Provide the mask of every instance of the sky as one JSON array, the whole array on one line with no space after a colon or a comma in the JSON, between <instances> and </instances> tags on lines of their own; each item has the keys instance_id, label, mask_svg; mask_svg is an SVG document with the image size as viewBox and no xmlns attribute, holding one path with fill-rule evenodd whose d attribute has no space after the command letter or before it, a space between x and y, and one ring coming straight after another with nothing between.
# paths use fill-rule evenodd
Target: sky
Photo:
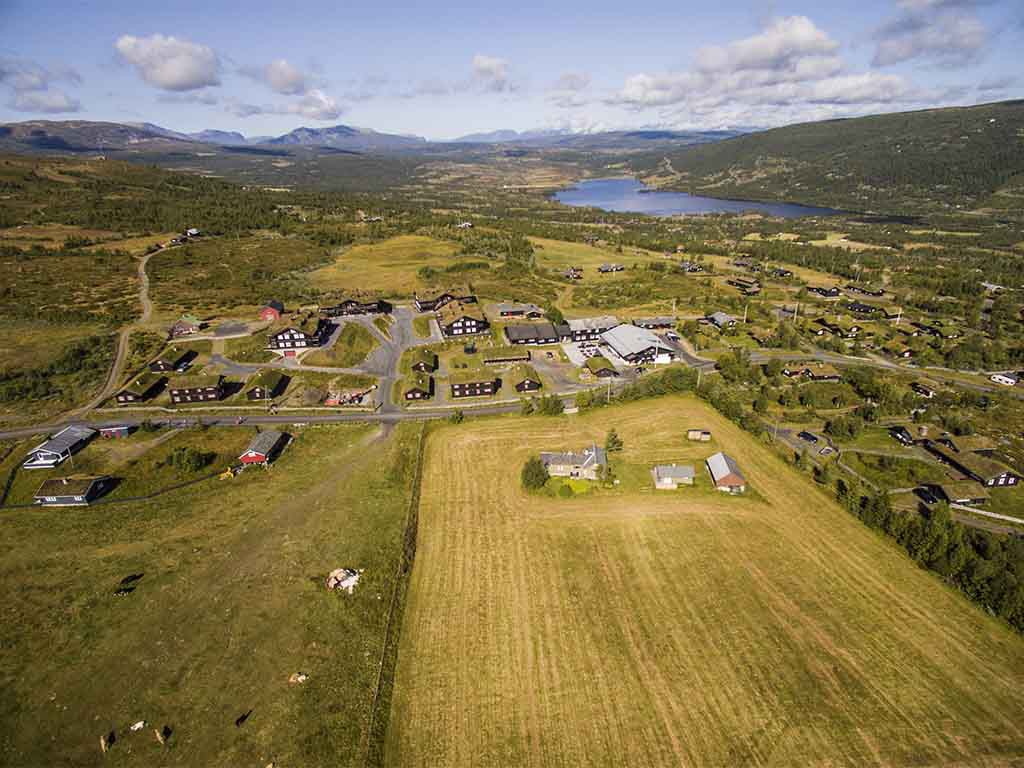
<instances>
[{"instance_id":1,"label":"sky","mask_svg":"<svg viewBox=\"0 0 1024 768\"><path fill-rule=\"evenodd\" d=\"M844 116L1024 98L1024 1L1015 0L819 0L815 2L649 0L631 3L610 0L405 2L378 3L310 0L295 3L219 0L103 1L0 0L0 122L46 119L154 123L176 131L231 130L250 136L279 135L301 126L320 127L343 124L443 140L490 130L749 129Z\"/></svg>"}]
</instances>

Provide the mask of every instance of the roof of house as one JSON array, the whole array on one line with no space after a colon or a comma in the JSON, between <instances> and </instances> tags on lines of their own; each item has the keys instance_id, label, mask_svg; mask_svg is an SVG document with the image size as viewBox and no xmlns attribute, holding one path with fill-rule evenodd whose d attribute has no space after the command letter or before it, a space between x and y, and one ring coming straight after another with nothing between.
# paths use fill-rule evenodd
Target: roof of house
<instances>
[{"instance_id":1,"label":"roof of house","mask_svg":"<svg viewBox=\"0 0 1024 768\"><path fill-rule=\"evenodd\" d=\"M486 318L479 304L473 303L466 303L456 300L446 304L437 311L440 322L445 325L449 324L463 317L472 318L483 322Z\"/></svg>"},{"instance_id":2,"label":"roof of house","mask_svg":"<svg viewBox=\"0 0 1024 768\"><path fill-rule=\"evenodd\" d=\"M837 367L828 363L819 363L807 366L806 370L810 372L811 375L819 377L841 377L841 373Z\"/></svg>"},{"instance_id":3,"label":"roof of house","mask_svg":"<svg viewBox=\"0 0 1024 768\"><path fill-rule=\"evenodd\" d=\"M402 388L404 392L413 389L419 389L425 391L430 391L430 378L429 374L416 371L412 371L405 377Z\"/></svg>"},{"instance_id":4,"label":"roof of house","mask_svg":"<svg viewBox=\"0 0 1024 768\"><path fill-rule=\"evenodd\" d=\"M648 317L636 318L632 321L634 325L651 325L670 326L675 325L675 319L668 316L656 316L652 317Z\"/></svg>"},{"instance_id":5,"label":"roof of house","mask_svg":"<svg viewBox=\"0 0 1024 768\"><path fill-rule=\"evenodd\" d=\"M445 295L449 295L453 297L462 298L473 296L473 292L468 284L461 283L445 287L432 287L428 288L421 293L416 293L417 297L425 299L435 300Z\"/></svg>"},{"instance_id":6,"label":"roof of house","mask_svg":"<svg viewBox=\"0 0 1024 768\"><path fill-rule=\"evenodd\" d=\"M540 452L540 458L545 465L570 465L585 468L607 464L607 455L604 449L595 444L578 452Z\"/></svg>"},{"instance_id":7,"label":"roof of house","mask_svg":"<svg viewBox=\"0 0 1024 768\"><path fill-rule=\"evenodd\" d=\"M84 476L80 475L60 478L49 478L42 483L34 494L34 498L39 498L65 496L85 496L95 483L108 479L107 476Z\"/></svg>"},{"instance_id":8,"label":"roof of house","mask_svg":"<svg viewBox=\"0 0 1024 768\"><path fill-rule=\"evenodd\" d=\"M515 359L530 359L531 353L528 349L521 346L508 345L497 347L487 348L482 351L482 356L485 363L491 361Z\"/></svg>"},{"instance_id":9,"label":"roof of house","mask_svg":"<svg viewBox=\"0 0 1024 768\"><path fill-rule=\"evenodd\" d=\"M690 465L680 465L672 464L670 465L656 465L653 470L656 480L668 479L679 480L693 479L695 475L694 467Z\"/></svg>"},{"instance_id":10,"label":"roof of house","mask_svg":"<svg viewBox=\"0 0 1024 768\"><path fill-rule=\"evenodd\" d=\"M532 366L524 364L517 364L508 372L507 377L514 385L528 379L540 383L541 379L537 372Z\"/></svg>"},{"instance_id":11,"label":"roof of house","mask_svg":"<svg viewBox=\"0 0 1024 768\"><path fill-rule=\"evenodd\" d=\"M284 304L280 301L275 299L271 299L265 304L264 308L271 308L275 310L280 313L284 311Z\"/></svg>"},{"instance_id":12,"label":"roof of house","mask_svg":"<svg viewBox=\"0 0 1024 768\"><path fill-rule=\"evenodd\" d=\"M618 354L623 357L642 353L652 347L664 349L668 349L664 342L655 334L651 331L634 325L620 325L601 334L602 339Z\"/></svg>"},{"instance_id":13,"label":"roof of house","mask_svg":"<svg viewBox=\"0 0 1024 768\"><path fill-rule=\"evenodd\" d=\"M91 439L97 432L93 428L75 425L71 425L59 431L48 440L36 447L33 451L43 450L60 454L67 451L83 441Z\"/></svg>"},{"instance_id":14,"label":"roof of house","mask_svg":"<svg viewBox=\"0 0 1024 768\"><path fill-rule=\"evenodd\" d=\"M549 338L558 338L559 334L554 325L549 322L542 322L538 323L527 323L507 325L505 328L505 334L510 341L519 340L527 341L536 339Z\"/></svg>"},{"instance_id":15,"label":"roof of house","mask_svg":"<svg viewBox=\"0 0 1024 768\"><path fill-rule=\"evenodd\" d=\"M437 364L437 353L427 347L412 347L409 363L411 366L421 362L430 365L433 369Z\"/></svg>"},{"instance_id":16,"label":"roof of house","mask_svg":"<svg viewBox=\"0 0 1024 768\"><path fill-rule=\"evenodd\" d=\"M262 369L246 383L248 388L262 387L269 390L275 389L281 382L283 375L280 371L272 369Z\"/></svg>"},{"instance_id":17,"label":"roof of house","mask_svg":"<svg viewBox=\"0 0 1024 768\"><path fill-rule=\"evenodd\" d=\"M737 463L729 456L721 452L709 456L706 462L713 479L716 484L721 484L723 480L732 475L736 476L741 483L746 481Z\"/></svg>"},{"instance_id":18,"label":"roof of house","mask_svg":"<svg viewBox=\"0 0 1024 768\"><path fill-rule=\"evenodd\" d=\"M192 376L183 376L172 379L170 383L170 389L196 389L214 387L219 386L222 381L222 377L218 375L194 375Z\"/></svg>"},{"instance_id":19,"label":"roof of house","mask_svg":"<svg viewBox=\"0 0 1024 768\"><path fill-rule=\"evenodd\" d=\"M451 384L463 384L481 382L493 382L496 378L494 371L481 368L471 368L451 371L448 377Z\"/></svg>"},{"instance_id":20,"label":"roof of house","mask_svg":"<svg viewBox=\"0 0 1024 768\"><path fill-rule=\"evenodd\" d=\"M600 316L596 317L568 320L568 325L571 331L598 331L613 328L619 325L619 320L613 316Z\"/></svg>"},{"instance_id":21,"label":"roof of house","mask_svg":"<svg viewBox=\"0 0 1024 768\"><path fill-rule=\"evenodd\" d=\"M969 452L963 452L955 455L956 461L979 476L986 479L998 476L1004 473L1012 472L1014 470L1000 462L977 453Z\"/></svg>"},{"instance_id":22,"label":"roof of house","mask_svg":"<svg viewBox=\"0 0 1024 768\"><path fill-rule=\"evenodd\" d=\"M171 346L166 349L164 353L155 358L153 362L164 361L174 366L181 362L184 358L192 354L192 350L175 346Z\"/></svg>"},{"instance_id":23,"label":"roof of house","mask_svg":"<svg viewBox=\"0 0 1024 768\"><path fill-rule=\"evenodd\" d=\"M543 314L543 310L535 304L531 303L499 303L497 306L499 313L519 312L532 313L538 313Z\"/></svg>"},{"instance_id":24,"label":"roof of house","mask_svg":"<svg viewBox=\"0 0 1024 768\"><path fill-rule=\"evenodd\" d=\"M971 451L986 451L993 450L997 447L995 441L984 435L956 436L949 435L948 438L956 447L960 452Z\"/></svg>"},{"instance_id":25,"label":"roof of house","mask_svg":"<svg viewBox=\"0 0 1024 768\"><path fill-rule=\"evenodd\" d=\"M596 373L602 370L616 370L612 364L608 359L601 355L598 355L587 359L585 366L592 372Z\"/></svg>"},{"instance_id":26,"label":"roof of house","mask_svg":"<svg viewBox=\"0 0 1024 768\"><path fill-rule=\"evenodd\" d=\"M141 395L148 391L154 386L163 378L161 374L149 371L147 371L134 378L118 391L123 392L127 391Z\"/></svg>"},{"instance_id":27,"label":"roof of house","mask_svg":"<svg viewBox=\"0 0 1024 768\"><path fill-rule=\"evenodd\" d=\"M989 494L984 487L972 481L953 481L939 484L939 488L949 501L954 502L960 499L985 499L989 498Z\"/></svg>"},{"instance_id":28,"label":"roof of house","mask_svg":"<svg viewBox=\"0 0 1024 768\"><path fill-rule=\"evenodd\" d=\"M720 311L716 311L708 316L708 319L720 325L732 322L735 322L735 318L727 313Z\"/></svg>"},{"instance_id":29,"label":"roof of house","mask_svg":"<svg viewBox=\"0 0 1024 768\"><path fill-rule=\"evenodd\" d=\"M253 437L244 453L254 452L263 455L268 455L277 445L284 435L276 430L264 430Z\"/></svg>"}]
</instances>

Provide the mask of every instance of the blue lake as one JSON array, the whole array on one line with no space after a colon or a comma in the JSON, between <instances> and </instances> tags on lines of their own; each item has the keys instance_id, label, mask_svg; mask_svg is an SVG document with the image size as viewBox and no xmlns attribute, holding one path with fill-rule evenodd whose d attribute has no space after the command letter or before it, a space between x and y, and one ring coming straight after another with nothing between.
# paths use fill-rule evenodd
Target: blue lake
<instances>
[{"instance_id":1,"label":"blue lake","mask_svg":"<svg viewBox=\"0 0 1024 768\"><path fill-rule=\"evenodd\" d=\"M786 203L771 203L720 199L684 193L652 190L634 178L615 178L586 180L571 188L559 191L554 196L555 200L566 205L580 207L593 207L608 211L638 213L659 216L754 212L776 217L793 218L812 216L833 216L843 212L832 209Z\"/></svg>"}]
</instances>

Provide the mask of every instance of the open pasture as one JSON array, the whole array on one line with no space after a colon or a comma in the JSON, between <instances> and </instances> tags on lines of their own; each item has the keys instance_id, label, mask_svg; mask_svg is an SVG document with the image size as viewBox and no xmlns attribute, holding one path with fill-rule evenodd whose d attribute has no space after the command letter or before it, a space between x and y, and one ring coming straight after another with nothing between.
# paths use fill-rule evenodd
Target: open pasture
<instances>
[{"instance_id":1,"label":"open pasture","mask_svg":"<svg viewBox=\"0 0 1024 768\"><path fill-rule=\"evenodd\" d=\"M509 417L442 426L428 440L420 513L419 544L403 630L388 741L389 766L763 765L782 766L1011 765L1024 756L1024 640L912 563L903 553L860 524L767 448L694 398L672 397L563 418ZM567 499L525 494L518 478L526 457L542 450L580 449L615 427L626 444L612 462L622 485ZM657 460L695 463L718 447L733 455L746 475L752 492L733 498L704 487L668 492L651 490L641 470ZM685 441L686 428L712 429L715 442L705 446Z\"/></svg>"},{"instance_id":2,"label":"open pasture","mask_svg":"<svg viewBox=\"0 0 1024 768\"><path fill-rule=\"evenodd\" d=\"M148 501L57 509L5 509L0 556L0 581L7 596L0 665L0 764L15 766L224 766L307 765L362 766L369 713L401 544L419 427L402 425L389 432L365 425L292 429L296 439L269 470L251 468L231 480L211 479ZM176 446L216 452L215 469L237 454L254 432L246 427L139 434L128 439L87 446L75 464L125 477L124 487L161 485L175 479L163 461ZM353 595L325 590L323 577L337 567L365 568ZM99 739L113 728L118 738L106 755L101 754ZM173 733L162 747L153 735L166 725ZM113 594L127 576L134 590L122 597ZM309 677L301 685L288 682L297 671ZM140 732L129 732L130 723L148 721Z\"/></svg>"},{"instance_id":3,"label":"open pasture","mask_svg":"<svg viewBox=\"0 0 1024 768\"><path fill-rule=\"evenodd\" d=\"M392 297L408 298L415 291L429 286L416 273L424 267L441 270L456 262L457 244L419 235L403 235L372 244L357 245L341 252L333 262L312 272L309 279L320 290L336 292L340 295L355 291L369 291Z\"/></svg>"}]
</instances>

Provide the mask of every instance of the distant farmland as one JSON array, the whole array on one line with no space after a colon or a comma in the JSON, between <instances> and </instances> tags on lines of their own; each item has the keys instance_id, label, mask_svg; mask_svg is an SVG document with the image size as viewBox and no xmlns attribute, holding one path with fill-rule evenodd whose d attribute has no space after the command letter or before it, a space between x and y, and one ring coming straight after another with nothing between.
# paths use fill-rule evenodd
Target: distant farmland
<instances>
[{"instance_id":1,"label":"distant farmland","mask_svg":"<svg viewBox=\"0 0 1024 768\"><path fill-rule=\"evenodd\" d=\"M443 427L429 439L421 508L419 548L404 622L386 758L391 766L772 765L1017 765L1024 754L1024 640L947 588L850 516L748 435L696 400L672 397L571 418L503 418ZM616 468L621 488L570 500L526 496L519 487L519 468L531 452L601 440L613 425L627 444ZM653 461L694 460L714 450L685 443L686 427L712 428L717 445L737 457L755 493L744 499L726 498L705 487L670 493L643 489L645 467Z\"/></svg>"}]
</instances>

